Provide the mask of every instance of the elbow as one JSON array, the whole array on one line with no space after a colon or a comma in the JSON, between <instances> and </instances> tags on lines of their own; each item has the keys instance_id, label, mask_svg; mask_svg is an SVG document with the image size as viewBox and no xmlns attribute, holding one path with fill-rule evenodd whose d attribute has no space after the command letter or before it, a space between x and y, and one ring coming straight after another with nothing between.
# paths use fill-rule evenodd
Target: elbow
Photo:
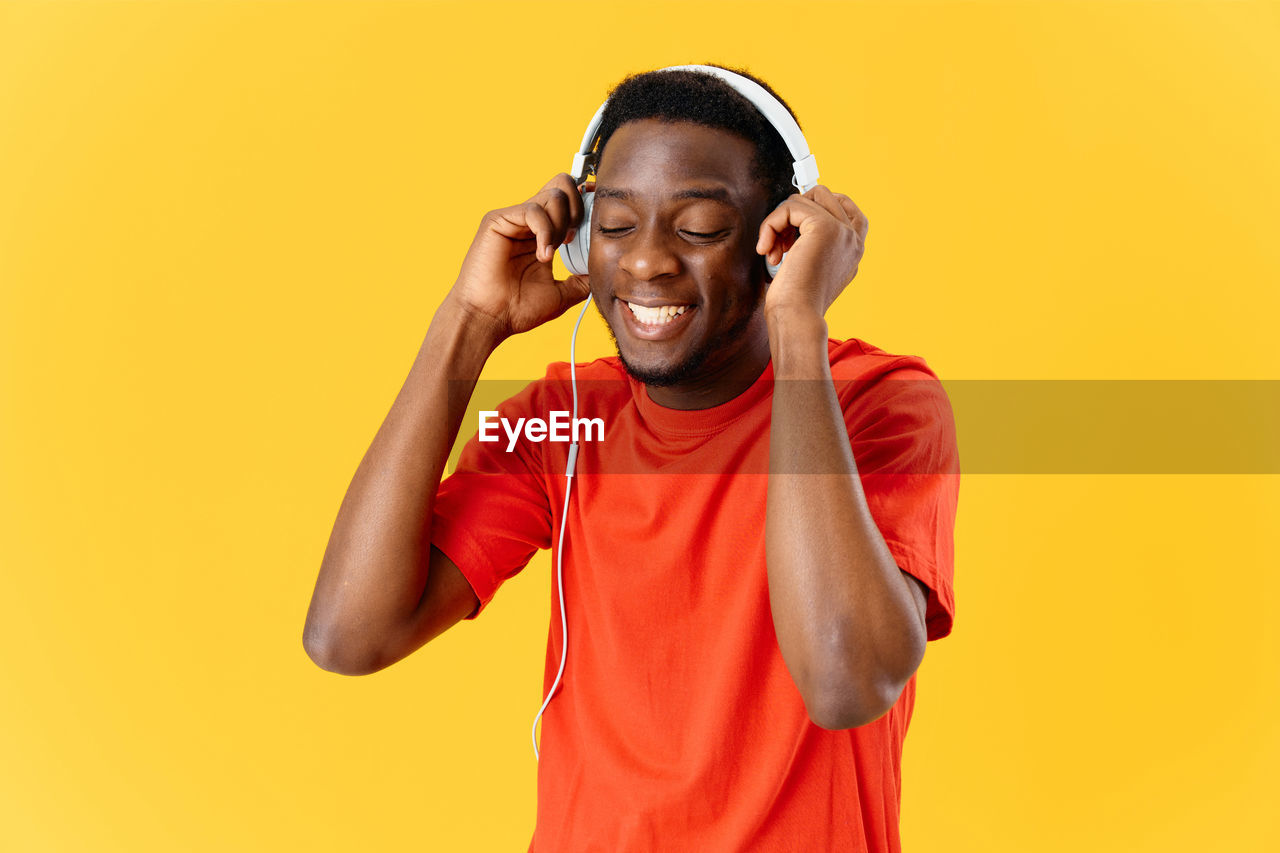
<instances>
[{"instance_id":1,"label":"elbow","mask_svg":"<svg viewBox=\"0 0 1280 853\"><path fill-rule=\"evenodd\" d=\"M812 723L821 728L833 731L850 729L869 724L885 715L898 700L906 684L905 680L901 682L886 681L863 689L838 689L825 691L824 695L805 699L805 707Z\"/></svg>"},{"instance_id":2,"label":"elbow","mask_svg":"<svg viewBox=\"0 0 1280 853\"><path fill-rule=\"evenodd\" d=\"M900 649L901 657L892 665L863 672L854 672L846 668L833 675L822 678L801 693L810 721L821 728L834 731L854 728L869 724L885 715L898 701L922 660L924 642L922 637L919 643L910 643Z\"/></svg>"},{"instance_id":3,"label":"elbow","mask_svg":"<svg viewBox=\"0 0 1280 853\"><path fill-rule=\"evenodd\" d=\"M366 655L353 654L352 647L308 624L304 630L303 646L307 655L319 668L332 673L351 676L369 675L383 668Z\"/></svg>"}]
</instances>

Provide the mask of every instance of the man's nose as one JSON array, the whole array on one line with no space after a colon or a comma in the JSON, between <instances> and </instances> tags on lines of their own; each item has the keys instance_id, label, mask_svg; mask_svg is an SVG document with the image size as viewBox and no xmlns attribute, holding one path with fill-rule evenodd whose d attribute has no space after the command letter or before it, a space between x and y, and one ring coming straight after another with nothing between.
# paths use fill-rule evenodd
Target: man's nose
<instances>
[{"instance_id":1,"label":"man's nose","mask_svg":"<svg viewBox=\"0 0 1280 853\"><path fill-rule=\"evenodd\" d=\"M656 229L645 228L632 234L619 263L621 269L634 279L641 281L647 281L678 273L681 268L680 258L670 241L675 235L663 235Z\"/></svg>"}]
</instances>

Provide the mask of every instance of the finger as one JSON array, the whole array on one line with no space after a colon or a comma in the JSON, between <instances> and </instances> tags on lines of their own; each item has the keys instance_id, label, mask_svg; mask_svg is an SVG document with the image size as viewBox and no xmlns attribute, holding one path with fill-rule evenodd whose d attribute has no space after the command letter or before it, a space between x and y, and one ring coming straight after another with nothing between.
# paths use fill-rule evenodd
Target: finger
<instances>
[{"instance_id":1,"label":"finger","mask_svg":"<svg viewBox=\"0 0 1280 853\"><path fill-rule=\"evenodd\" d=\"M559 283L562 299L562 311L586 299L590 292L590 285L589 276L576 274L571 276Z\"/></svg>"},{"instance_id":2,"label":"finger","mask_svg":"<svg viewBox=\"0 0 1280 853\"><path fill-rule=\"evenodd\" d=\"M548 215L552 228L549 237L550 243L553 250L566 240L567 235L573 224L570 197L561 189L557 188L541 194L538 200L541 205Z\"/></svg>"},{"instance_id":3,"label":"finger","mask_svg":"<svg viewBox=\"0 0 1280 853\"><path fill-rule=\"evenodd\" d=\"M776 265L781 263L784 254L793 247L799 236L799 232L797 228L788 225L778 232L771 232L771 241L765 251L761 253L769 263Z\"/></svg>"},{"instance_id":4,"label":"finger","mask_svg":"<svg viewBox=\"0 0 1280 853\"><path fill-rule=\"evenodd\" d=\"M585 209L581 192L570 176L565 173L560 173L547 183L533 199L547 206L557 226L559 242L564 243L572 239L583 217ZM558 231L562 225L564 231Z\"/></svg>"},{"instance_id":5,"label":"finger","mask_svg":"<svg viewBox=\"0 0 1280 853\"><path fill-rule=\"evenodd\" d=\"M531 237L523 239L514 239L510 241L509 257L516 258L528 255L536 255L538 250L537 241L535 237Z\"/></svg>"},{"instance_id":6,"label":"finger","mask_svg":"<svg viewBox=\"0 0 1280 853\"><path fill-rule=\"evenodd\" d=\"M596 184L594 179L584 179L583 183L577 186L579 200L583 203L582 211L575 218L575 227L570 228L566 236L566 243L571 242L575 237L579 228L589 228L591 223L587 220L585 206L585 198L586 194L594 192Z\"/></svg>"},{"instance_id":7,"label":"finger","mask_svg":"<svg viewBox=\"0 0 1280 853\"><path fill-rule=\"evenodd\" d=\"M539 202L548 208L556 222L557 226L563 226L566 230L572 227L580 220L583 210L583 205L580 193L567 176L560 176L546 186L531 200Z\"/></svg>"},{"instance_id":8,"label":"finger","mask_svg":"<svg viewBox=\"0 0 1280 853\"><path fill-rule=\"evenodd\" d=\"M832 197L839 206L847 218L849 223L861 235L865 235L870 223L865 215L849 196L839 193L831 193Z\"/></svg>"},{"instance_id":9,"label":"finger","mask_svg":"<svg viewBox=\"0 0 1280 853\"><path fill-rule=\"evenodd\" d=\"M572 275L564 280L555 282L558 293L558 301L552 311L551 315L546 317L545 321L558 317L574 305L580 303L587 298L590 292L590 285L588 276Z\"/></svg>"},{"instance_id":10,"label":"finger","mask_svg":"<svg viewBox=\"0 0 1280 853\"><path fill-rule=\"evenodd\" d=\"M782 257L786 252L790 250L798 238L799 234L798 230L794 227L787 225L779 231L767 230L762 225L761 240L756 251L765 257L768 262L775 265L781 263Z\"/></svg>"},{"instance_id":11,"label":"finger","mask_svg":"<svg viewBox=\"0 0 1280 853\"><path fill-rule=\"evenodd\" d=\"M555 247L558 243L554 238L555 227L547 210L540 204L534 201L529 201L517 208L522 217L528 230L532 232L537 242L536 258L540 261L549 262L554 254Z\"/></svg>"},{"instance_id":12,"label":"finger","mask_svg":"<svg viewBox=\"0 0 1280 853\"><path fill-rule=\"evenodd\" d=\"M823 185L817 185L804 196L817 203L839 221L851 227L854 223L849 212L840 201L837 195Z\"/></svg>"},{"instance_id":13,"label":"finger","mask_svg":"<svg viewBox=\"0 0 1280 853\"><path fill-rule=\"evenodd\" d=\"M848 215L853 226L860 236L864 238L869 228L869 222L866 216L854 202L846 195L836 193L836 197L842 207Z\"/></svg>"},{"instance_id":14,"label":"finger","mask_svg":"<svg viewBox=\"0 0 1280 853\"><path fill-rule=\"evenodd\" d=\"M779 263L783 252L789 249L797 238L804 223L813 217L819 215L827 215L823 208L815 202L800 195L791 195L765 218L761 224L756 248L756 252L769 258L771 263Z\"/></svg>"},{"instance_id":15,"label":"finger","mask_svg":"<svg viewBox=\"0 0 1280 853\"><path fill-rule=\"evenodd\" d=\"M580 224L584 211L581 193L582 192L567 173L559 173L542 190L563 193L569 204L570 227Z\"/></svg>"}]
</instances>

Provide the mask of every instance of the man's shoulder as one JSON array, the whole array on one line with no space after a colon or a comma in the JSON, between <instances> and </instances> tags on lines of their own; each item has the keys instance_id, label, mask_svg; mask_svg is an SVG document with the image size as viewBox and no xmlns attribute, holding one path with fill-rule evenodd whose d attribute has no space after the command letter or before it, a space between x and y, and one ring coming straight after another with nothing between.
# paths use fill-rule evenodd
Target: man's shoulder
<instances>
[{"instance_id":1,"label":"man's shoulder","mask_svg":"<svg viewBox=\"0 0 1280 853\"><path fill-rule=\"evenodd\" d=\"M828 350L833 379L840 381L874 381L894 372L894 378L938 379L936 375L921 356L893 354L857 338L849 338L844 340L828 339Z\"/></svg>"},{"instance_id":2,"label":"man's shoulder","mask_svg":"<svg viewBox=\"0 0 1280 853\"><path fill-rule=\"evenodd\" d=\"M954 443L954 422L949 397L943 384L924 359L918 356L893 354L856 339L843 341L829 340L829 350L837 394L853 435L869 428L882 429L894 428L924 436L927 423L939 441Z\"/></svg>"}]
</instances>

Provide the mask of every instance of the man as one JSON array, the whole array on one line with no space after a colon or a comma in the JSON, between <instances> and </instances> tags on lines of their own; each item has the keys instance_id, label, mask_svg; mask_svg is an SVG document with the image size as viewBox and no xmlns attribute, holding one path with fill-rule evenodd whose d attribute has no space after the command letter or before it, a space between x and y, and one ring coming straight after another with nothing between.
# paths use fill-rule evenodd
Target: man
<instances>
[{"instance_id":1,"label":"man","mask_svg":"<svg viewBox=\"0 0 1280 853\"><path fill-rule=\"evenodd\" d=\"M898 850L899 760L925 641L950 632L952 539L958 470L949 405L934 376L920 359L890 355L859 341L829 341L824 312L858 271L868 222L852 201L823 187L788 195L789 157L753 106L718 80L696 72L662 71L630 78L613 91L599 135L593 218L585 223L579 187L561 174L527 202L486 214L456 282L431 323L414 368L349 487L325 555L304 634L307 652L325 669L357 675L385 667L484 607L496 590L566 523L564 586L568 666L543 720L537 824L530 850ZM615 338L619 356L578 367L582 413L605 422L603 442L583 442L571 501L564 515L567 447L548 441L470 442L454 475L440 485L445 461L484 361L500 342L558 316L590 293ZM552 365L547 375L498 409L511 422L571 408L567 366ZM589 275L553 279L552 253L579 228L591 228ZM552 686L566 637L553 617L545 685ZM785 258L771 282L764 262L779 262Z\"/></svg>"}]
</instances>

